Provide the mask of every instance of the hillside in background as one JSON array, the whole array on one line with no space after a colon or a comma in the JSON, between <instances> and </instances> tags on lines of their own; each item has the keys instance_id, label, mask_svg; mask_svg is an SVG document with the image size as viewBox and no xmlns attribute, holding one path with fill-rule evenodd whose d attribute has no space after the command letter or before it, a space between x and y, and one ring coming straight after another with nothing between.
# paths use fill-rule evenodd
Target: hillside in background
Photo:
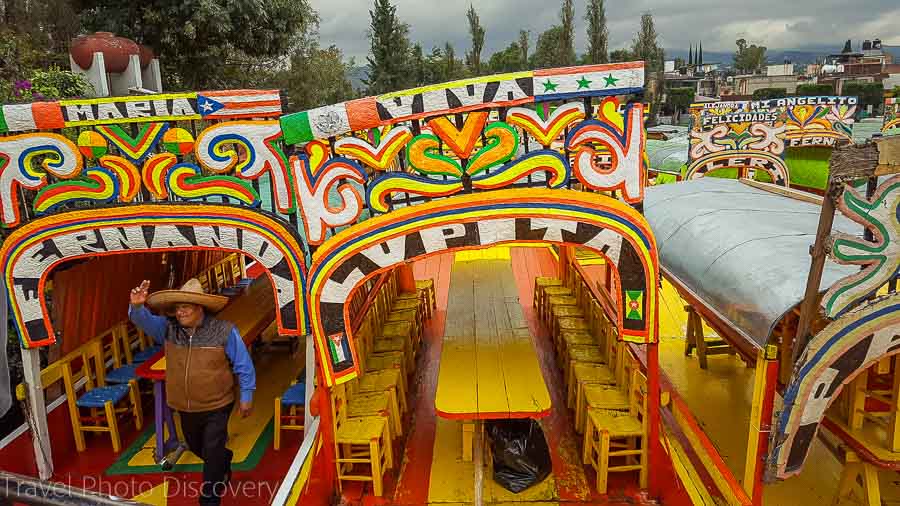
<instances>
[{"instance_id":1,"label":"hillside in background","mask_svg":"<svg viewBox=\"0 0 900 506\"><path fill-rule=\"evenodd\" d=\"M808 64L815 63L820 59L830 54L839 52L841 47L818 47L802 49L769 49L766 53L768 62L773 65L787 61L799 64ZM732 65L734 52L726 52L704 51L704 63L718 63L726 65ZM666 60L678 58L688 59L689 50L673 49L666 49ZM900 46L883 46L884 51L893 55L894 63L900 63Z\"/></svg>"}]
</instances>

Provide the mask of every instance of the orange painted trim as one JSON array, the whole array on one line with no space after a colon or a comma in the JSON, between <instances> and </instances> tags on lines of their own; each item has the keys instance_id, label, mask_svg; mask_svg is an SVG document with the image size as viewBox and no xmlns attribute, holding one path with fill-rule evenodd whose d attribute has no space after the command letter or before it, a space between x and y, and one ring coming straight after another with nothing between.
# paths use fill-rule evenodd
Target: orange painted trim
<instances>
[{"instance_id":1,"label":"orange painted trim","mask_svg":"<svg viewBox=\"0 0 900 506\"><path fill-rule=\"evenodd\" d=\"M593 65L585 66L577 66L534 70L533 74L535 77L582 73L601 72L619 70L626 70L644 68L644 61L638 61L636 62L631 62Z\"/></svg>"},{"instance_id":2,"label":"orange painted trim","mask_svg":"<svg viewBox=\"0 0 900 506\"><path fill-rule=\"evenodd\" d=\"M382 122L377 112L377 97L373 96L349 101L344 103L350 129L354 131L363 130L380 126Z\"/></svg>"}]
</instances>

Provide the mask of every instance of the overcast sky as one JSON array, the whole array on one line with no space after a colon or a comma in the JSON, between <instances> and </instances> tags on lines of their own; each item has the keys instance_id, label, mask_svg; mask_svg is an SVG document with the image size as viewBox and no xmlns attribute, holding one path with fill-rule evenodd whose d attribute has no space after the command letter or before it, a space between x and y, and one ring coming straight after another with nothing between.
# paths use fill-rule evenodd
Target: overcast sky
<instances>
[{"instance_id":1,"label":"overcast sky","mask_svg":"<svg viewBox=\"0 0 900 506\"><path fill-rule=\"evenodd\" d=\"M611 50L629 45L639 27L641 13L648 11L653 14L662 47L687 50L689 44L702 39L704 51L734 51L734 40L742 37L772 49L798 49L827 46L839 51L846 39L853 39L855 49L863 39L881 38L885 44L900 45L900 2L893 0L606 0L606 8ZM530 30L532 51L538 34L558 22L559 0L483 0L474 2L486 34L482 60L515 40L520 29ZM470 46L465 13L470 2L458 0L394 0L399 18L410 25L412 41L421 43L427 54L433 46L443 46L444 41L450 41L460 58ZM356 57L358 64L364 64L368 49L369 10L374 2L370 0L310 0L320 17L320 35L322 46L335 44L348 56ZM585 23L584 19L586 0L576 0L576 52L583 53L586 46Z\"/></svg>"}]
</instances>

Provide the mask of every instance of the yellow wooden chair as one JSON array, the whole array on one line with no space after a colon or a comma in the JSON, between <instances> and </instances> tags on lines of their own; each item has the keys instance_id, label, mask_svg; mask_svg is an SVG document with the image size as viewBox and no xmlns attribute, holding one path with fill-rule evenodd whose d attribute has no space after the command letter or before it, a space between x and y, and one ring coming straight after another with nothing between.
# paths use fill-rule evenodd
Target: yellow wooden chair
<instances>
[{"instance_id":1,"label":"yellow wooden chair","mask_svg":"<svg viewBox=\"0 0 900 506\"><path fill-rule=\"evenodd\" d=\"M347 399L342 396L343 384L332 388L331 400L333 413L336 457L335 459L340 491L344 481L372 481L374 495L379 497L383 496L383 478L385 473L393 467L393 459L390 429L390 425L384 416L348 417ZM368 465L368 472L354 472L354 468L360 464Z\"/></svg>"},{"instance_id":2,"label":"yellow wooden chair","mask_svg":"<svg viewBox=\"0 0 900 506\"><path fill-rule=\"evenodd\" d=\"M419 311L416 309L403 309L392 311L386 317L385 323L391 323L406 322L412 325L412 333L414 345L417 346L421 341L423 331L423 327L419 318Z\"/></svg>"},{"instance_id":3,"label":"yellow wooden chair","mask_svg":"<svg viewBox=\"0 0 900 506\"><path fill-rule=\"evenodd\" d=\"M552 286L562 286L562 280L554 277L536 277L534 281L533 296L533 307L537 310L539 314L543 305L543 299L545 292L545 288Z\"/></svg>"},{"instance_id":4,"label":"yellow wooden chair","mask_svg":"<svg viewBox=\"0 0 900 506\"><path fill-rule=\"evenodd\" d=\"M586 421L587 412L593 409L599 409L623 411L628 411L630 407L628 395L632 371L637 365L627 352L623 352L627 357L624 361L624 380L617 381L616 385L594 384L585 384L581 390L581 395L576 397L575 429L579 433L583 433Z\"/></svg>"},{"instance_id":5,"label":"yellow wooden chair","mask_svg":"<svg viewBox=\"0 0 900 506\"><path fill-rule=\"evenodd\" d=\"M290 387L280 396L276 397L274 401L274 434L273 443L275 451L280 449L281 435L282 430L304 431L304 426L306 394L305 383L294 381ZM285 407L289 409L287 415L283 412Z\"/></svg>"},{"instance_id":6,"label":"yellow wooden chair","mask_svg":"<svg viewBox=\"0 0 900 506\"><path fill-rule=\"evenodd\" d=\"M427 304L426 307L426 319L431 319L434 310L436 310L436 294L434 280L432 279L427 279L423 280L416 280L416 289L424 291Z\"/></svg>"},{"instance_id":7,"label":"yellow wooden chair","mask_svg":"<svg viewBox=\"0 0 900 506\"><path fill-rule=\"evenodd\" d=\"M587 363L574 363L569 369L568 373L567 392L567 406L574 409L577 396L580 395L580 390L587 384L601 384L612 385L616 384L616 377L614 373L610 368L603 364Z\"/></svg>"},{"instance_id":8,"label":"yellow wooden chair","mask_svg":"<svg viewBox=\"0 0 900 506\"><path fill-rule=\"evenodd\" d=\"M366 373L359 378L355 385L359 392L386 392L390 393L397 403L399 408L398 411L401 415L406 412L408 408L406 398L405 382L401 378L401 369L384 369ZM355 395L356 391L351 392Z\"/></svg>"},{"instance_id":9,"label":"yellow wooden chair","mask_svg":"<svg viewBox=\"0 0 900 506\"><path fill-rule=\"evenodd\" d=\"M593 467L597 475L597 488L599 493L603 494L607 493L608 476L609 472L624 472L639 471L639 483L641 488L646 488L648 463L647 454L647 430L648 426L646 378L636 366L632 373L632 380L629 389L629 412L597 409L587 411L583 445L583 462Z\"/></svg>"},{"instance_id":10,"label":"yellow wooden chair","mask_svg":"<svg viewBox=\"0 0 900 506\"><path fill-rule=\"evenodd\" d=\"M200 282L201 286L206 293L212 293L210 282L210 276L208 272L204 271L196 275L196 279Z\"/></svg>"},{"instance_id":11,"label":"yellow wooden chair","mask_svg":"<svg viewBox=\"0 0 900 506\"><path fill-rule=\"evenodd\" d=\"M215 282L215 293L221 292L224 289L231 285L229 285L226 275L226 269L224 263L221 262L213 266L213 274ZM230 272L228 272L228 277L230 277Z\"/></svg>"},{"instance_id":12,"label":"yellow wooden chair","mask_svg":"<svg viewBox=\"0 0 900 506\"><path fill-rule=\"evenodd\" d=\"M406 371L412 371L415 366L415 361L416 351L413 346L414 342L412 331L412 324L406 321L385 323L375 334L375 344L372 349L373 353L379 353L393 351L403 351L406 357L407 363Z\"/></svg>"},{"instance_id":13,"label":"yellow wooden chair","mask_svg":"<svg viewBox=\"0 0 900 506\"><path fill-rule=\"evenodd\" d=\"M86 378L85 392L79 396L75 389L76 376L72 369L72 359L62 363L63 377L77 451L81 452L86 448L84 432L106 432L110 434L114 452L118 453L121 449L121 438L118 426L117 414L130 412L134 417L136 429L140 430L143 425L143 415L136 380L125 384L106 385L102 345L100 339L94 339L82 345L80 357L82 370L78 376ZM81 409L89 409L90 415L82 416ZM80 355L75 355L76 360Z\"/></svg>"}]
</instances>

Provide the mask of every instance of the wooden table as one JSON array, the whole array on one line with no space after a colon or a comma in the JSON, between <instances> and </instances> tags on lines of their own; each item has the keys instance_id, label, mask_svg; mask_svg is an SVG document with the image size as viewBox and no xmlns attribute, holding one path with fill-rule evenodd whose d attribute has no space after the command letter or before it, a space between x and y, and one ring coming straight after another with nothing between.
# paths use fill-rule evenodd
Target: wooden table
<instances>
[{"instance_id":1,"label":"wooden table","mask_svg":"<svg viewBox=\"0 0 900 506\"><path fill-rule=\"evenodd\" d=\"M435 404L437 414L444 418L462 420L463 460L472 461L472 443L477 421L489 419L540 418L549 415L551 400L531 340L530 333L519 302L517 289L508 260L485 260L473 262L456 262L453 267L447 321L442 350Z\"/></svg>"}]
</instances>

